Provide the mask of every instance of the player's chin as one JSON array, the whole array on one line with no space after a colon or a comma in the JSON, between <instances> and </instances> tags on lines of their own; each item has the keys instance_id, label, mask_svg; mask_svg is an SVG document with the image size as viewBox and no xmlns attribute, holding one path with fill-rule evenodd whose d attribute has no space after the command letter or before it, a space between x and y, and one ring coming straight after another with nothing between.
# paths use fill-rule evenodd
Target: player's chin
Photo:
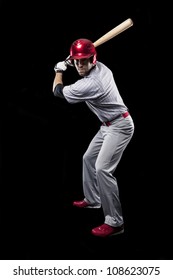
<instances>
[{"instance_id":1,"label":"player's chin","mask_svg":"<svg viewBox=\"0 0 173 280\"><path fill-rule=\"evenodd\" d=\"M84 71L78 71L78 74L81 76L85 76L86 74L86 72Z\"/></svg>"},{"instance_id":2,"label":"player's chin","mask_svg":"<svg viewBox=\"0 0 173 280\"><path fill-rule=\"evenodd\" d=\"M81 76L85 76L86 74L87 73L85 69L77 69L79 75Z\"/></svg>"}]
</instances>

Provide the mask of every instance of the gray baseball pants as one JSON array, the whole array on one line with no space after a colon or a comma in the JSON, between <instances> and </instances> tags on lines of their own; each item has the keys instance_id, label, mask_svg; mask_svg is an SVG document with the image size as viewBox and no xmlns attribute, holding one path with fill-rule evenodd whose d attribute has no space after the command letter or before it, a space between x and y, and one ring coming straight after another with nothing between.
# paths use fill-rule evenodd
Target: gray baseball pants
<instances>
[{"instance_id":1,"label":"gray baseball pants","mask_svg":"<svg viewBox=\"0 0 173 280\"><path fill-rule=\"evenodd\" d=\"M90 143L83 157L83 189L85 200L90 203L90 207L97 208L102 207L105 219L104 223L105 223L111 226L119 226L123 224L123 217L121 204L119 196L119 191L117 181L114 175L117 166L122 156L124 151L131 139L133 135L134 131L134 125L132 117L130 115L125 118L121 116L121 117L113 121L110 126L101 125L99 130Z\"/></svg>"}]
</instances>

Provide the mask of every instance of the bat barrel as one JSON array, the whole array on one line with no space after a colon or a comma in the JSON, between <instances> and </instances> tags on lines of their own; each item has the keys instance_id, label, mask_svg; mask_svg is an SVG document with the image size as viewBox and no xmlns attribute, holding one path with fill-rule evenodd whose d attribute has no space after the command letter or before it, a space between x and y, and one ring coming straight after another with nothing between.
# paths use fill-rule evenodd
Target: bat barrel
<instances>
[{"instance_id":1,"label":"bat barrel","mask_svg":"<svg viewBox=\"0 0 173 280\"><path fill-rule=\"evenodd\" d=\"M114 28L101 37L96 41L93 43L95 47L96 47L104 43L121 33L124 32L124 31L132 26L133 26L133 20L130 18L128 18L128 19L124 21L120 24L118 25Z\"/></svg>"}]
</instances>

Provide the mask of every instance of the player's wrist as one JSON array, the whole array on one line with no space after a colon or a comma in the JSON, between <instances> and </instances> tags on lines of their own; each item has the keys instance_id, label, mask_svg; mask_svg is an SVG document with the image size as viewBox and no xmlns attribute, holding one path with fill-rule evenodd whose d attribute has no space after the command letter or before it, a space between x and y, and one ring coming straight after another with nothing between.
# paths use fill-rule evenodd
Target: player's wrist
<instances>
[{"instance_id":1,"label":"player's wrist","mask_svg":"<svg viewBox=\"0 0 173 280\"><path fill-rule=\"evenodd\" d=\"M61 70L55 70L55 73L57 74L61 74L65 71Z\"/></svg>"}]
</instances>

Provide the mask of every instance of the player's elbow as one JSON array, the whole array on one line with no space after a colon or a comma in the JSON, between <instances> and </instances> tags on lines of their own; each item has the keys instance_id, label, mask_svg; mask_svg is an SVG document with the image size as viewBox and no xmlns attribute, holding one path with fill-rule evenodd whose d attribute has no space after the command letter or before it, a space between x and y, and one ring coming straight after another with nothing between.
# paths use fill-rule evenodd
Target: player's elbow
<instances>
[{"instance_id":1,"label":"player's elbow","mask_svg":"<svg viewBox=\"0 0 173 280\"><path fill-rule=\"evenodd\" d=\"M53 88L53 93L55 97L57 97L64 98L63 91L63 85L62 84L58 84L54 87Z\"/></svg>"}]
</instances>

